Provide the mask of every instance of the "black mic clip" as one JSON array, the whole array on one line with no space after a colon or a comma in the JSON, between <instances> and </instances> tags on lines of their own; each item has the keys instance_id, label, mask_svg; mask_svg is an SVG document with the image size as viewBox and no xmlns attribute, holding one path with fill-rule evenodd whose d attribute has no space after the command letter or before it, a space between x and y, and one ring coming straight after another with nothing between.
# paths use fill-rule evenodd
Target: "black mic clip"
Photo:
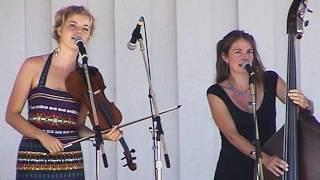
<instances>
[{"instance_id":1,"label":"black mic clip","mask_svg":"<svg viewBox=\"0 0 320 180\"><path fill-rule=\"evenodd\" d=\"M255 84L255 72L252 66L252 61L247 60L243 62L242 61L241 66L248 72L249 76L249 84Z\"/></svg>"},{"instance_id":2,"label":"black mic clip","mask_svg":"<svg viewBox=\"0 0 320 180\"><path fill-rule=\"evenodd\" d=\"M88 58L85 46L83 41L81 37L79 36L78 35L75 39L75 42L78 47L79 51L79 54L83 62L83 64L87 64Z\"/></svg>"},{"instance_id":3,"label":"black mic clip","mask_svg":"<svg viewBox=\"0 0 320 180\"><path fill-rule=\"evenodd\" d=\"M131 39L130 40L127 44L128 49L130 50L134 50L136 48L136 44L137 40L143 39L142 38L142 36L140 32L141 28L142 24L143 26L143 21L144 21L143 17L140 17L140 18L135 28L132 33Z\"/></svg>"},{"instance_id":4,"label":"black mic clip","mask_svg":"<svg viewBox=\"0 0 320 180\"><path fill-rule=\"evenodd\" d=\"M252 67L252 62L250 61L245 61L241 63L241 65L248 73L250 77L256 76L255 75L255 73Z\"/></svg>"}]
</instances>

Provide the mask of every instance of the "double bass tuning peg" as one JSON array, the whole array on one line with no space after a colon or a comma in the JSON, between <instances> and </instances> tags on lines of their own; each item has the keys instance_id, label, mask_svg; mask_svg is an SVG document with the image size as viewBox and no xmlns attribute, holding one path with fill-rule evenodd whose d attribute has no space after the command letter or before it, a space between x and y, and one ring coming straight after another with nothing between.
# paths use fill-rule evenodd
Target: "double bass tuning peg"
<instances>
[{"instance_id":1,"label":"double bass tuning peg","mask_svg":"<svg viewBox=\"0 0 320 180\"><path fill-rule=\"evenodd\" d=\"M312 13L313 13L313 10L307 7L306 11L307 9L307 12Z\"/></svg>"},{"instance_id":2,"label":"double bass tuning peg","mask_svg":"<svg viewBox=\"0 0 320 180\"><path fill-rule=\"evenodd\" d=\"M306 10L308 13L313 13L313 10L311 9L310 9L307 5ZM307 27L309 24L309 20L305 20L304 22L304 26Z\"/></svg>"}]
</instances>

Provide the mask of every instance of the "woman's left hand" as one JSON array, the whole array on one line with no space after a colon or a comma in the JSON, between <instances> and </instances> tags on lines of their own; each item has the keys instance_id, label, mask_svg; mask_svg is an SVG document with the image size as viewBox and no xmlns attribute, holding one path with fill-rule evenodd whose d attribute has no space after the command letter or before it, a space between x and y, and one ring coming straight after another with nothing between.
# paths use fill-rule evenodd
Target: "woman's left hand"
<instances>
[{"instance_id":1,"label":"woman's left hand","mask_svg":"<svg viewBox=\"0 0 320 180\"><path fill-rule=\"evenodd\" d=\"M302 108L306 109L309 108L310 104L308 103L310 103L307 97L305 96L304 95L302 91L297 89L291 89L288 94L289 98L296 104Z\"/></svg>"},{"instance_id":2,"label":"woman's left hand","mask_svg":"<svg viewBox=\"0 0 320 180\"><path fill-rule=\"evenodd\" d=\"M262 158L262 162L265 168L267 169L276 176L278 177L282 175L284 175L285 172L289 170L289 166L288 163L278 157L274 155L271 156L265 153L263 153Z\"/></svg>"},{"instance_id":3,"label":"woman's left hand","mask_svg":"<svg viewBox=\"0 0 320 180\"><path fill-rule=\"evenodd\" d=\"M105 140L118 141L122 136L122 131L117 127L119 126L114 126L109 132L102 134L102 138Z\"/></svg>"}]
</instances>

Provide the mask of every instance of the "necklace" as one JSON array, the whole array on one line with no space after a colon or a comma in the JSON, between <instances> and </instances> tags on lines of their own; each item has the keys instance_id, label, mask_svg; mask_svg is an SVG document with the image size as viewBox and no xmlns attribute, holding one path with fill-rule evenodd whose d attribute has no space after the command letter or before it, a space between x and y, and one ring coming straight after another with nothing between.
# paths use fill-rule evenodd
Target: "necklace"
<instances>
[{"instance_id":1,"label":"necklace","mask_svg":"<svg viewBox=\"0 0 320 180\"><path fill-rule=\"evenodd\" d=\"M227 81L229 87L227 88L232 91L235 95L239 96L243 96L247 95L247 94L249 91L249 86L248 89L244 91L240 91L236 89L232 83L228 80Z\"/></svg>"}]
</instances>

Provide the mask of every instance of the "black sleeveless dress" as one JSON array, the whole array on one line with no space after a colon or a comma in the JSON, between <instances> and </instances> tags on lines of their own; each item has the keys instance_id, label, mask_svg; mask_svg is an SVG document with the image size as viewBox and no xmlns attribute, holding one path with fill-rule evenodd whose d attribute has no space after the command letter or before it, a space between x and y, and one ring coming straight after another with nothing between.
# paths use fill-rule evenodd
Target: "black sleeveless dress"
<instances>
[{"instance_id":1,"label":"black sleeveless dress","mask_svg":"<svg viewBox=\"0 0 320 180\"><path fill-rule=\"evenodd\" d=\"M215 173L214 180L253 180L254 168L254 160L243 154L231 144L228 141L221 131L220 133L221 137L221 149ZM264 95L263 100L261 105L257 111L257 115L259 131L260 138L262 145L275 133L276 129L276 109L275 105L276 101L276 88L278 76L275 72L271 71L266 71L264 74ZM234 104L226 93L220 85L214 84L207 89L207 94L213 94L221 98L226 105L233 119L237 129L239 133L251 142L255 140L254 124L252 114L241 110Z\"/></svg>"},{"instance_id":2,"label":"black sleeveless dress","mask_svg":"<svg viewBox=\"0 0 320 180\"><path fill-rule=\"evenodd\" d=\"M45 85L47 75L51 61L52 53L48 58L40 78L38 86L30 91L28 98L28 121L33 125L51 135L59 139L63 143L67 143L79 138L79 134L76 121L80 108L80 103L74 100L68 92L47 88ZM23 137L20 143L17 159L16 170L17 168L16 177L17 180L58 180L62 179L73 180L81 180L85 178L84 174L83 159L80 143L77 143L61 152L54 154L50 154L41 144L38 140L27 137Z\"/></svg>"}]
</instances>

